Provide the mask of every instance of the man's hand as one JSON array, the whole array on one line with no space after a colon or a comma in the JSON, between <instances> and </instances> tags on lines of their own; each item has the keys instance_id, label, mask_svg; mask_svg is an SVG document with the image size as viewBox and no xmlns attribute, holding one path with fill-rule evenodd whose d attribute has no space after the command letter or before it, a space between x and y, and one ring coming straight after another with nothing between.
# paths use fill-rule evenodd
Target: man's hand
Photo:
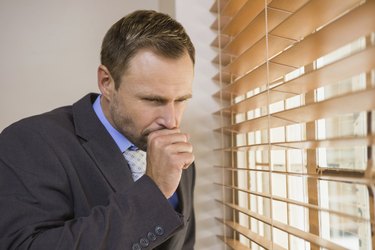
<instances>
[{"instance_id":1,"label":"man's hand","mask_svg":"<svg viewBox=\"0 0 375 250\"><path fill-rule=\"evenodd\" d=\"M194 156L192 152L192 146L188 141L188 135L181 133L179 129L168 130L167 128L150 133L148 137L147 156L147 169L146 174L153 179L156 184L165 196L166 198L170 198L176 190L179 184L181 178L182 170L188 168L190 164L194 161Z\"/></svg>"}]
</instances>

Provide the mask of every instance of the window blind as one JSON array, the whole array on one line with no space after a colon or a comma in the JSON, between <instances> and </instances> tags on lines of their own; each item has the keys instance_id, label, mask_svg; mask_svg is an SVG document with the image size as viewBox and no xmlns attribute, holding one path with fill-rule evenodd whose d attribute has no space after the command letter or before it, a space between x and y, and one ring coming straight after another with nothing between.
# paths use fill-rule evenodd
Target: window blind
<instances>
[{"instance_id":1,"label":"window blind","mask_svg":"<svg viewBox=\"0 0 375 250\"><path fill-rule=\"evenodd\" d=\"M218 72L212 79L218 83L218 92L213 95L221 104L221 109L214 114L220 118L221 126L214 131L222 137L222 147L215 150L221 154L222 164L214 167L222 172L222 181L214 184L222 188L222 198L217 201L223 208L222 218L216 218L223 226L223 234L218 236L231 249L373 249L375 245L375 215L374 200L375 166L374 162L375 120L375 0L216 0L210 11L218 15L211 28L217 32L217 37L211 44L218 52L212 63L217 64Z\"/></svg>"}]
</instances>

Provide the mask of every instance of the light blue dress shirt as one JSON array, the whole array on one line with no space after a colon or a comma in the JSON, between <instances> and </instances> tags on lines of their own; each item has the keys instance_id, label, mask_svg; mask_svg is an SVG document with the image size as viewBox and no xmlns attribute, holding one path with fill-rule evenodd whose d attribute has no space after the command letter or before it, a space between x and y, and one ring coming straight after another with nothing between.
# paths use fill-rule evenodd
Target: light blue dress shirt
<instances>
[{"instance_id":1,"label":"light blue dress shirt","mask_svg":"<svg viewBox=\"0 0 375 250\"><path fill-rule=\"evenodd\" d=\"M123 135L112 126L105 116L102 109L100 102L100 96L101 98L100 94L95 101L93 105L94 112L95 112L99 119L111 136L119 148L121 152L123 152L129 148L132 147L137 147L132 143ZM177 193L175 192L172 197L168 199L171 205L176 209L178 206L179 201Z\"/></svg>"}]
</instances>

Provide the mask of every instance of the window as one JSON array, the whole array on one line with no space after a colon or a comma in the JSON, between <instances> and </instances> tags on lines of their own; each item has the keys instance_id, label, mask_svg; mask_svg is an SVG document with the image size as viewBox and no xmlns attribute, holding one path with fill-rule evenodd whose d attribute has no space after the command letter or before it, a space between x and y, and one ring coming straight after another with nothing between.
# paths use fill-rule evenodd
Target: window
<instances>
[{"instance_id":1,"label":"window","mask_svg":"<svg viewBox=\"0 0 375 250\"><path fill-rule=\"evenodd\" d=\"M223 217L217 219L224 225L223 235L219 236L231 249L354 249L369 250L375 248L375 210L374 206L375 172L374 154L375 133L375 0L369 0L248 0L217 0L210 10L218 15L212 27L218 34L212 45L219 53L213 61L218 67L218 74L213 78L218 84L219 91L213 96L221 102L222 109L215 113L221 118L221 127L215 130L222 138L222 147L218 150L222 157L222 165L215 167L222 172L222 181L216 184L222 188L222 199L217 202L223 206Z\"/></svg>"}]
</instances>

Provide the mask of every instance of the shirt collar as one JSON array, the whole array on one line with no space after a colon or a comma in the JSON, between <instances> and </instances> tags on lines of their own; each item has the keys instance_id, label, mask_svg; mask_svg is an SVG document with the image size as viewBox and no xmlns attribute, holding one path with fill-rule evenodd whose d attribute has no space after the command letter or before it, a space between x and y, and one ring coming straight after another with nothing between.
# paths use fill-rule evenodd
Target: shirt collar
<instances>
[{"instance_id":1,"label":"shirt collar","mask_svg":"<svg viewBox=\"0 0 375 250\"><path fill-rule=\"evenodd\" d=\"M122 153L126 150L131 147L135 147L127 138L112 126L105 116L102 109L100 102L101 95L99 95L93 104L93 108L96 114L101 122L104 126L115 142L121 151Z\"/></svg>"}]
</instances>

